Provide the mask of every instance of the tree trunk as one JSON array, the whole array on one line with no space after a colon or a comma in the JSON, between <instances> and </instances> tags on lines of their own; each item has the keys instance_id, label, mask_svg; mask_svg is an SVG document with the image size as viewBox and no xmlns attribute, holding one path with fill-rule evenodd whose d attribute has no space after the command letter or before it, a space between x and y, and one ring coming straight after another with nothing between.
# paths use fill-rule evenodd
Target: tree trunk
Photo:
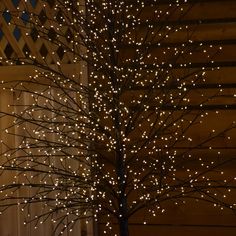
<instances>
[{"instance_id":1,"label":"tree trunk","mask_svg":"<svg viewBox=\"0 0 236 236\"><path fill-rule=\"evenodd\" d=\"M128 223L128 218L124 217L121 217L119 220L119 228L120 234L118 235L123 236L129 236Z\"/></svg>"}]
</instances>

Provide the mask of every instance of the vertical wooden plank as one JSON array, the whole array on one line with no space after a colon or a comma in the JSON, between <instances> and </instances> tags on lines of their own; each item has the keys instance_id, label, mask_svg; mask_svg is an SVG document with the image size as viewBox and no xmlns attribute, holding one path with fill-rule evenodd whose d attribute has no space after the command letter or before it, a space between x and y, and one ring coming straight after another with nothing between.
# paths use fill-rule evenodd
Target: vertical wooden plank
<instances>
[{"instance_id":1,"label":"vertical wooden plank","mask_svg":"<svg viewBox=\"0 0 236 236\"><path fill-rule=\"evenodd\" d=\"M18 223L17 225L18 217L17 210L18 210L17 206L8 209L4 214L0 216L0 235L3 236L19 236L18 233ZM0 140L1 140L11 146L14 146L14 140L10 136L6 135L5 128L6 128L12 124L13 121L14 120L8 117L5 117L0 120ZM11 109L8 106L9 103L10 105L13 101L13 97L11 92L0 90L0 109L4 111L8 111L8 113ZM1 175L0 182L1 186L3 184L11 183L14 179L15 173L10 172L6 172ZM5 148L2 143L1 146L1 152L5 150ZM1 158L0 163L3 161Z\"/></svg>"}]
</instances>

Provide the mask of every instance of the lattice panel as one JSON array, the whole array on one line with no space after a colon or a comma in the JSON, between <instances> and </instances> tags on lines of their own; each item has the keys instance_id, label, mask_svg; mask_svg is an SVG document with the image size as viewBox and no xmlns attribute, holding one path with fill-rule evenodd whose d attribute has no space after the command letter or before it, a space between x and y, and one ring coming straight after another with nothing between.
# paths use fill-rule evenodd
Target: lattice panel
<instances>
[{"instance_id":1,"label":"lattice panel","mask_svg":"<svg viewBox=\"0 0 236 236\"><path fill-rule=\"evenodd\" d=\"M55 0L46 0L48 1L40 0L9 0L5 1L1 0L0 3L0 56L7 62L2 64L9 64L8 59L13 59L29 57L36 57L39 62L50 64L54 64L58 62L66 64L69 64L73 61L72 56L65 52L63 47L54 43L51 44L49 41L44 39L41 35L38 28L32 26L32 22L38 21L39 25L43 25L48 29L52 23L50 19L60 20L61 14L55 7ZM72 34L67 27L61 27L60 34L63 35L64 44L69 44ZM52 28L48 31L46 36L53 41L57 37L57 33ZM17 60L13 63L17 64Z\"/></svg>"}]
</instances>

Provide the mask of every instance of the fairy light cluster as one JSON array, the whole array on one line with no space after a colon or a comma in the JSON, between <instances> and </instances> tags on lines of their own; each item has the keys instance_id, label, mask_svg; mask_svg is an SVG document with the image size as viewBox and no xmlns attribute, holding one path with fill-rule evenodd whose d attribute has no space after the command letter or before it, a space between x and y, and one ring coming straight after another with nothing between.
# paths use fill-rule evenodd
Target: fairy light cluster
<instances>
[{"instance_id":1,"label":"fairy light cluster","mask_svg":"<svg viewBox=\"0 0 236 236\"><path fill-rule=\"evenodd\" d=\"M227 126L219 128L208 124L212 112L219 114L218 109L209 111L204 108L215 104L224 92L220 85L212 92L199 90L197 86L207 84L207 74L219 69L214 67L214 56L222 52L222 47L214 46L196 42L189 36L194 27L188 25L174 24L190 11L191 7L186 1L174 1L170 4L160 4L156 1L149 5L146 1L103 1L92 0L80 2L74 0L64 1L56 1L51 14L46 15L47 23L42 26L36 15L32 13L27 27L35 27L39 33L39 38L52 46L60 45L78 69L78 73L65 73L60 61L53 65L38 60L30 55L26 58L20 59L23 63L32 64L38 67L35 75L27 81L21 81L10 84L3 82L2 86L16 98L10 113L3 113L3 117L14 117L14 124L4 132L17 138L14 147L2 140L2 160L1 171L3 176L8 171L18 171L12 182L0 187L2 209L8 208L16 196L17 190L22 189L21 194L16 202L26 214L29 221L34 220L36 227L50 219L53 224L58 225L55 232L59 235L68 229L73 231L73 227L80 219L107 220L104 234L116 235L112 226L115 220L120 224L119 235L127 236L127 221L138 211L148 212L142 224L147 224L150 214L154 217L168 211L168 203L172 202L176 205L184 204L190 199L201 200L221 209L235 209L235 203L230 197L236 185L235 178L224 173L224 166L235 164L233 159L220 158L221 152L215 149L214 142L224 135L230 141L229 133L236 127L234 121ZM29 206L34 203L41 205L43 211L32 216ZM68 27L73 34L68 44L64 33ZM200 140L195 136L197 128L203 132ZM55 38L47 37L51 29L55 29ZM200 63L200 67L193 67L195 63ZM15 63L13 58L6 63ZM231 94L232 102L236 95Z\"/></svg>"}]
</instances>

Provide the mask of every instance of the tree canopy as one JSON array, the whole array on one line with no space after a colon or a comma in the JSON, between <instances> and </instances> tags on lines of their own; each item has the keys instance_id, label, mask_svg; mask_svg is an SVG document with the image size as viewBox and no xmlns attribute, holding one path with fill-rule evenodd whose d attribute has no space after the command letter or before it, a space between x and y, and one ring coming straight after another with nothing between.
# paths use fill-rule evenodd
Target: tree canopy
<instances>
[{"instance_id":1,"label":"tree canopy","mask_svg":"<svg viewBox=\"0 0 236 236\"><path fill-rule=\"evenodd\" d=\"M28 214L28 221L43 222L50 220L56 225L55 233L59 234L68 228L72 229L74 224L81 219L101 219L108 224L108 231L115 234L110 227L114 222L119 223L119 235L128 236L128 221L139 211L147 212L148 218L160 214L167 210L169 203L180 205L188 201L204 201L215 207L228 208L235 211L235 202L229 197L235 189L235 177L224 174L224 167L235 164L235 157L221 158L219 150L214 149L214 142L224 135L230 139L230 134L236 126L234 121L216 127L209 123L209 118L219 114L222 106L215 104L222 96L221 89L216 86L214 91L199 92L202 88L213 85L206 80L208 71L217 70L220 65L214 58L223 50L220 46L212 46L211 42L193 40L194 28L182 19L191 8L193 4L163 1L102 1L92 0L81 2L76 0L64 1L38 1L46 6L38 13L31 7L8 12L12 18L10 24L16 25L31 37L41 41L45 47L39 57L28 51L21 57L1 58L3 64L21 64L34 66L37 70L28 80L3 82L4 89L13 93L15 99L8 111L1 111L2 119L12 119L12 123L3 131L15 138L15 143L2 142L1 172L3 176L8 171L15 173L13 180L0 187L2 211L17 203ZM40 214L32 215L28 207L34 204L41 204L43 210ZM28 16L23 25L20 21L26 11ZM195 136L197 129L200 135Z\"/></svg>"}]
</instances>

